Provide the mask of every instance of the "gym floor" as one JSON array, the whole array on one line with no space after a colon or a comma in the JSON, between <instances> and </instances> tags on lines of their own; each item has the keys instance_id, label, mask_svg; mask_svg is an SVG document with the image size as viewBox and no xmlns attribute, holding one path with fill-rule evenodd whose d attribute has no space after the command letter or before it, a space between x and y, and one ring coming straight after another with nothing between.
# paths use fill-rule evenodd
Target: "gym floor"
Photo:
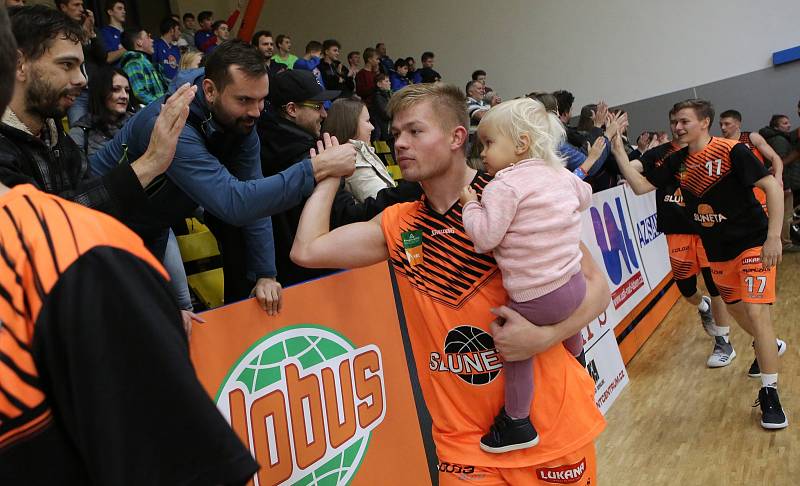
<instances>
[{"instance_id":1,"label":"gym floor","mask_svg":"<svg viewBox=\"0 0 800 486\"><path fill-rule=\"evenodd\" d=\"M753 408L761 380L747 377L747 371L754 357L751 338L734 323L730 336L738 355L728 367L710 370L705 363L713 347L713 340L704 333L696 309L681 298L628 366L630 381L607 415L608 426L597 442L600 485L716 485L796 485L800 475L800 334L800 253L786 254L778 270L777 303L773 306L772 314L777 336L787 342L788 347L780 362L779 387L781 402L789 420L789 427L781 431L766 431L761 428L759 407Z\"/></svg>"}]
</instances>

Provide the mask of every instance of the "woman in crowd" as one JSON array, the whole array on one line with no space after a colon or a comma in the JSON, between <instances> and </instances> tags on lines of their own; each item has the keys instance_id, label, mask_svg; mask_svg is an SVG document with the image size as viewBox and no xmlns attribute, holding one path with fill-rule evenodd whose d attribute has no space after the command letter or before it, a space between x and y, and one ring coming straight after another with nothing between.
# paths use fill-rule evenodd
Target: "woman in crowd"
<instances>
[{"instance_id":1,"label":"woman in crowd","mask_svg":"<svg viewBox=\"0 0 800 486\"><path fill-rule=\"evenodd\" d=\"M356 147L357 151L356 167L355 172L345 180L345 189L352 194L360 203L369 197L375 197L378 191L386 188L395 187L395 182L382 162L375 153L370 144L370 138L374 127L370 122L370 116L367 108L361 100L356 98L343 98L334 101L325 120L322 131L334 136L343 143L347 141Z\"/></svg>"},{"instance_id":2,"label":"woman in crowd","mask_svg":"<svg viewBox=\"0 0 800 486\"><path fill-rule=\"evenodd\" d=\"M121 69L112 67L105 67L98 70L92 81L89 96L89 112L78 120L73 126L69 133L72 138L88 157L101 149L106 142L110 141L132 115L134 110L134 104L127 75Z\"/></svg>"}]
</instances>

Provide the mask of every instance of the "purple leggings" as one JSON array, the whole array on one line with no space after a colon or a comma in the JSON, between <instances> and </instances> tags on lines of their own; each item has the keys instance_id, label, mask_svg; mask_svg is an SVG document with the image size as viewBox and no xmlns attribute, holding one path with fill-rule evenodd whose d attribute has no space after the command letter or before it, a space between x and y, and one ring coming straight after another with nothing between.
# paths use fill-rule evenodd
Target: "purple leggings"
<instances>
[{"instance_id":1,"label":"purple leggings","mask_svg":"<svg viewBox=\"0 0 800 486\"><path fill-rule=\"evenodd\" d=\"M577 309L585 297L586 291L586 282L583 275L579 270L567 283L555 290L541 297L522 303L510 301L508 306L536 325L552 325L564 320ZM505 362L504 367L506 376L505 391L505 410L512 418L523 418L529 416L533 397L534 385L533 375L532 358L521 361ZM574 356L580 355L583 346L582 337L579 333L562 342Z\"/></svg>"}]
</instances>

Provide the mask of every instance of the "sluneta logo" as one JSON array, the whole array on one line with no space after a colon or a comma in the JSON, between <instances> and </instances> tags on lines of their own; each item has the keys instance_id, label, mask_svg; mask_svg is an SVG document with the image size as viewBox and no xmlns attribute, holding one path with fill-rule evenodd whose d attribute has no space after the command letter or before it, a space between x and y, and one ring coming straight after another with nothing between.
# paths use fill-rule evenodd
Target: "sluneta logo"
<instances>
[{"instance_id":1,"label":"sluneta logo","mask_svg":"<svg viewBox=\"0 0 800 486\"><path fill-rule=\"evenodd\" d=\"M251 347L233 366L216 397L217 406L262 467L251 484L262 486L281 484L318 485L334 485L347 484L352 480L366 453L371 433L384 419L386 410L384 377L380 350L374 344L356 348L347 338L328 328L307 324L282 329L265 337Z\"/></svg>"},{"instance_id":2,"label":"sluneta logo","mask_svg":"<svg viewBox=\"0 0 800 486\"><path fill-rule=\"evenodd\" d=\"M456 374L462 380L473 385L481 385L488 384L496 378L502 367L502 361L496 349L491 335L479 328L468 325L462 325L450 330L445 338L444 353L432 352L429 359L429 369L434 372L448 372Z\"/></svg>"}]
</instances>

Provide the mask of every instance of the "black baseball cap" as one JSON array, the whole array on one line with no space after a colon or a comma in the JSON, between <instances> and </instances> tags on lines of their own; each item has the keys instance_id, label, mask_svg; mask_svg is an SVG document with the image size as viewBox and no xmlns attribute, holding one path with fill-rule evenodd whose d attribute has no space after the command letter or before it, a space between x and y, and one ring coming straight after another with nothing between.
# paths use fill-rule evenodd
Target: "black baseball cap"
<instances>
[{"instance_id":1,"label":"black baseball cap","mask_svg":"<svg viewBox=\"0 0 800 486\"><path fill-rule=\"evenodd\" d=\"M316 101L330 101L335 99L341 94L341 90L324 90L320 85L312 72L306 70L295 69L283 71L270 79L270 93L269 98L272 105L276 107L281 107L291 102Z\"/></svg>"}]
</instances>

